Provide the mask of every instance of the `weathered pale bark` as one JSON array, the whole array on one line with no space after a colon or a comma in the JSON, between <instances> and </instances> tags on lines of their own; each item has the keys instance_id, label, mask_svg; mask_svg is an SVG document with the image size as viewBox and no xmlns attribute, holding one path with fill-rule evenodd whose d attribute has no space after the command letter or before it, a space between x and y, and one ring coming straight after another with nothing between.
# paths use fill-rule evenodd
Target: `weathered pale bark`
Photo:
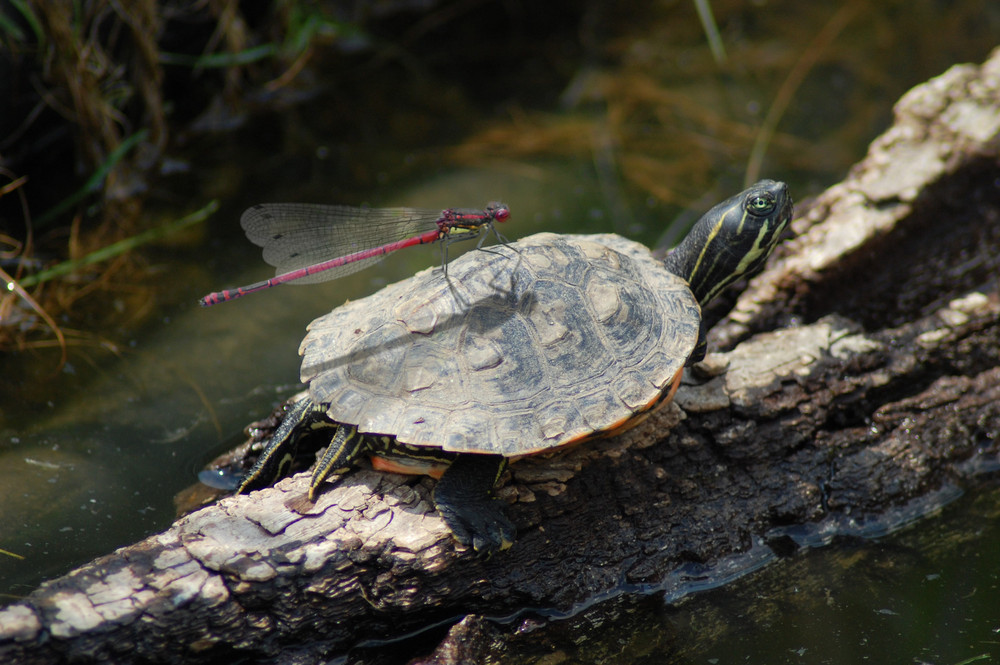
<instances>
[{"instance_id":1,"label":"weathered pale bark","mask_svg":"<svg viewBox=\"0 0 1000 665\"><path fill-rule=\"evenodd\" d=\"M0 662L37 663L92 657L108 662L212 662L238 656L303 662L333 656L364 640L395 635L467 614L505 615L526 607L568 607L630 585L654 589L688 571L749 550L757 535L779 544L783 526L823 522L850 529L953 484L970 483L980 471L997 468L1000 420L1000 51L983 67L960 66L909 93L896 107L896 122L844 182L828 190L796 223L797 233L711 335L712 353L705 363L709 377L682 388L675 405L625 436L515 465L503 491L520 535L514 548L485 562L457 549L428 501L431 482L362 470L348 475L312 505L303 502L309 479L300 475L248 496L230 497L181 519L165 532L93 562L39 589L24 601L0 611ZM460 640L445 644L434 662L447 662ZM456 630L476 632L474 620Z\"/></svg>"}]
</instances>

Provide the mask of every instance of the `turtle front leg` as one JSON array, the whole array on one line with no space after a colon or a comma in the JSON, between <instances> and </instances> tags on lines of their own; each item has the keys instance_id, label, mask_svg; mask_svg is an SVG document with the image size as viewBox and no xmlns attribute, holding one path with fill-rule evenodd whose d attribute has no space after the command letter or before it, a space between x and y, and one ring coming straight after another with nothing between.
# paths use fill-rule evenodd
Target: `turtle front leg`
<instances>
[{"instance_id":1,"label":"turtle front leg","mask_svg":"<svg viewBox=\"0 0 1000 665\"><path fill-rule=\"evenodd\" d=\"M255 464L244 476L237 490L240 494L267 487L286 475L294 459L300 437L321 422L320 418L325 418L325 410L317 406L310 398L306 397L293 405L286 413L280 425L274 432Z\"/></svg>"},{"instance_id":2,"label":"turtle front leg","mask_svg":"<svg viewBox=\"0 0 1000 665\"><path fill-rule=\"evenodd\" d=\"M339 425L337 432L320 461L315 465L310 481L309 500L314 502L319 487L330 474L350 468L355 460L367 450L366 438L358 432L355 426Z\"/></svg>"},{"instance_id":3,"label":"turtle front leg","mask_svg":"<svg viewBox=\"0 0 1000 665\"><path fill-rule=\"evenodd\" d=\"M500 455L480 454L459 454L446 470L434 488L433 499L437 510L459 543L471 547L477 552L487 556L510 547L516 534L516 529L505 514L502 502L492 496L493 489L507 463L506 458Z\"/></svg>"}]
</instances>

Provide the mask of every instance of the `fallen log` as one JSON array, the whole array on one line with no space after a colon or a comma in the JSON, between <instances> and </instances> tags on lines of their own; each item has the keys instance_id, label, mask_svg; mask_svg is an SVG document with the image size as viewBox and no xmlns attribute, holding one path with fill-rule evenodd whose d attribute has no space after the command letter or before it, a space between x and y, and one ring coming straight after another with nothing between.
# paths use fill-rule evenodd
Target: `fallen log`
<instances>
[{"instance_id":1,"label":"fallen log","mask_svg":"<svg viewBox=\"0 0 1000 665\"><path fill-rule=\"evenodd\" d=\"M725 564L752 565L754 552L777 550L803 533L796 525L827 525L811 537L828 537L834 531L892 528L885 515L912 517L914 504L925 509L950 488L998 469L1000 423L1000 55L998 50L984 66L959 66L908 93L897 105L895 122L845 180L816 199L794 224L798 237L786 244L710 335L711 355L677 395L676 404L625 435L513 466L501 491L520 536L512 550L485 561L456 546L430 504L431 481L362 470L348 474L313 504L303 502L309 479L302 473L252 495L228 497L180 519L165 532L114 552L45 585L20 602L0 610L0 660L25 664L87 659L111 662L199 663L244 658L308 663L333 657L366 640L383 639L468 615L508 616L529 606L570 610L596 597L626 589L677 589L700 575L733 573ZM446 662L455 640L445 644L435 662ZM460 636L477 624L471 619L455 629Z\"/></svg>"}]
</instances>

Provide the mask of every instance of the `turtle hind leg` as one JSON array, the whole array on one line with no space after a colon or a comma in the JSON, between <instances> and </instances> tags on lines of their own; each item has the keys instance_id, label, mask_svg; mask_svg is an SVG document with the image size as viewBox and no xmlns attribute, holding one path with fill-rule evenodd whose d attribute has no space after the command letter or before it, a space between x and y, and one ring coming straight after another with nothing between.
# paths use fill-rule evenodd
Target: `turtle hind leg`
<instances>
[{"instance_id":1,"label":"turtle hind leg","mask_svg":"<svg viewBox=\"0 0 1000 665\"><path fill-rule=\"evenodd\" d=\"M516 534L516 529L506 516L502 502L492 496L493 487L506 467L507 459L499 455L479 454L459 454L446 470L434 488L433 499L437 510L459 543L471 547L480 554L487 556L510 547Z\"/></svg>"},{"instance_id":2,"label":"turtle hind leg","mask_svg":"<svg viewBox=\"0 0 1000 665\"><path fill-rule=\"evenodd\" d=\"M294 404L286 413L281 423L274 432L255 464L243 477L237 490L240 494L267 487L286 475L295 457L300 438L324 421L332 425L325 417L325 410L307 397Z\"/></svg>"},{"instance_id":3,"label":"turtle hind leg","mask_svg":"<svg viewBox=\"0 0 1000 665\"><path fill-rule=\"evenodd\" d=\"M310 482L309 500L314 502L319 487L330 474L339 471L345 470L350 467L357 458L366 451L368 447L364 436L358 433L357 429L353 426L339 425L336 434L319 462L315 465Z\"/></svg>"}]
</instances>

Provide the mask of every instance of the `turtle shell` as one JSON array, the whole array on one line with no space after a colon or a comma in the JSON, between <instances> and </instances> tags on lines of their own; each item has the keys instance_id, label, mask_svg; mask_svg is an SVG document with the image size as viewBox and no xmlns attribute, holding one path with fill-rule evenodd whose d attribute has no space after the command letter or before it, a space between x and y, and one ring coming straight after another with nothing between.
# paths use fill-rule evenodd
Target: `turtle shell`
<instances>
[{"instance_id":1,"label":"turtle shell","mask_svg":"<svg viewBox=\"0 0 1000 665\"><path fill-rule=\"evenodd\" d=\"M515 243L467 253L448 264L447 278L441 268L429 269L363 299L348 303L313 321L299 351L303 358L301 376L316 403L325 404L332 421L354 425L363 433L394 436L401 443L463 453L492 453L512 457L539 452L623 427L667 397L698 339L701 309L685 281L666 270L643 246L614 236L570 236L541 233Z\"/></svg>"}]
</instances>

